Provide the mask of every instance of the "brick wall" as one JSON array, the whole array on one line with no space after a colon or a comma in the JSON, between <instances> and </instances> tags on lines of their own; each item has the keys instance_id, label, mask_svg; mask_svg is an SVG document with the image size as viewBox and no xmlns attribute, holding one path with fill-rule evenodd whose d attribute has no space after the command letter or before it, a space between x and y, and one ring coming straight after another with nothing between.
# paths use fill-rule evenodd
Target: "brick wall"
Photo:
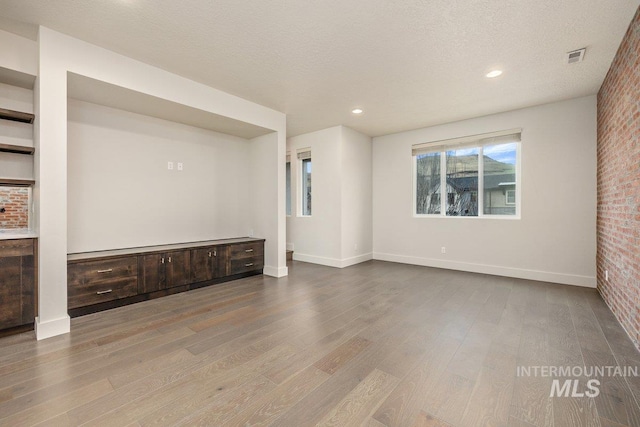
<instances>
[{"instance_id":1,"label":"brick wall","mask_svg":"<svg viewBox=\"0 0 640 427\"><path fill-rule=\"evenodd\" d=\"M597 279L599 291L615 315L634 341L635 345L640 349L640 160L640 8L636 14L622 42L598 95L598 156L597 213ZM604 277L608 270L608 282Z\"/></svg>"},{"instance_id":2,"label":"brick wall","mask_svg":"<svg viewBox=\"0 0 640 427\"><path fill-rule=\"evenodd\" d=\"M28 203L29 193L27 188L9 187L0 187L0 210L5 207L5 213L0 212L0 229L13 229L28 228Z\"/></svg>"}]
</instances>

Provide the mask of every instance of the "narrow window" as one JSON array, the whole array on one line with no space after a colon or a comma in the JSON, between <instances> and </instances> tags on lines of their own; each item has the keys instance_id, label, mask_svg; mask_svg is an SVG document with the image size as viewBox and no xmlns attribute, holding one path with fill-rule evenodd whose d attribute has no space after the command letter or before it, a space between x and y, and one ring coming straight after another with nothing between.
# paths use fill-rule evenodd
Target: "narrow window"
<instances>
[{"instance_id":1,"label":"narrow window","mask_svg":"<svg viewBox=\"0 0 640 427\"><path fill-rule=\"evenodd\" d=\"M286 215L289 216L291 215L291 163L289 159L289 156L287 156L286 169L285 168L286 184Z\"/></svg>"},{"instance_id":2,"label":"narrow window","mask_svg":"<svg viewBox=\"0 0 640 427\"><path fill-rule=\"evenodd\" d=\"M311 152L309 151L298 152L298 157L300 165L301 186L301 216L312 216L312 165Z\"/></svg>"}]
</instances>

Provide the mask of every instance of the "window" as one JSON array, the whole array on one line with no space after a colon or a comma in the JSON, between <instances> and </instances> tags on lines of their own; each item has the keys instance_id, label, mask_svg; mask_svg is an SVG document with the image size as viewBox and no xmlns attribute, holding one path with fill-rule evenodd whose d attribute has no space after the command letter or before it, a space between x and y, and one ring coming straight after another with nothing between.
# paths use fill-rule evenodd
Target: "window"
<instances>
[{"instance_id":1,"label":"window","mask_svg":"<svg viewBox=\"0 0 640 427\"><path fill-rule=\"evenodd\" d=\"M518 184L520 129L443 141L414 145L412 149L414 161L414 214L418 216L433 216L450 217L457 216L476 217L489 216L496 217L515 216L519 215Z\"/></svg>"},{"instance_id":2,"label":"window","mask_svg":"<svg viewBox=\"0 0 640 427\"><path fill-rule=\"evenodd\" d=\"M285 171L286 189L286 215L289 216L291 215L291 166L290 157L291 156L287 155L286 167Z\"/></svg>"},{"instance_id":3,"label":"window","mask_svg":"<svg viewBox=\"0 0 640 427\"><path fill-rule=\"evenodd\" d=\"M508 205L515 205L516 197L515 190L506 190L505 193L505 204Z\"/></svg>"},{"instance_id":4,"label":"window","mask_svg":"<svg viewBox=\"0 0 640 427\"><path fill-rule=\"evenodd\" d=\"M301 202L300 204L302 216L311 216L312 212L312 167L311 152L307 150L298 153L298 157L300 166L301 186Z\"/></svg>"}]
</instances>

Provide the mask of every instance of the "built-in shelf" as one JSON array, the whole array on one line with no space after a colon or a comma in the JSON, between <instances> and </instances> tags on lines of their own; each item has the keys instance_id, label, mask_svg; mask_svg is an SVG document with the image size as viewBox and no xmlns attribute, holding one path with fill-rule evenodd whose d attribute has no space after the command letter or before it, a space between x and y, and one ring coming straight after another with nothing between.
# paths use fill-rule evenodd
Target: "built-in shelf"
<instances>
[{"instance_id":1,"label":"built-in shelf","mask_svg":"<svg viewBox=\"0 0 640 427\"><path fill-rule=\"evenodd\" d=\"M4 178L0 178L0 186L24 187L31 186L35 184L35 180L18 179Z\"/></svg>"},{"instance_id":2,"label":"built-in shelf","mask_svg":"<svg viewBox=\"0 0 640 427\"><path fill-rule=\"evenodd\" d=\"M24 146L19 145L7 144L0 143L0 152L23 154L31 155L35 152L34 147Z\"/></svg>"},{"instance_id":3,"label":"built-in shelf","mask_svg":"<svg viewBox=\"0 0 640 427\"><path fill-rule=\"evenodd\" d=\"M24 123L32 124L35 118L34 114L6 109L0 108L0 119L9 120Z\"/></svg>"}]
</instances>

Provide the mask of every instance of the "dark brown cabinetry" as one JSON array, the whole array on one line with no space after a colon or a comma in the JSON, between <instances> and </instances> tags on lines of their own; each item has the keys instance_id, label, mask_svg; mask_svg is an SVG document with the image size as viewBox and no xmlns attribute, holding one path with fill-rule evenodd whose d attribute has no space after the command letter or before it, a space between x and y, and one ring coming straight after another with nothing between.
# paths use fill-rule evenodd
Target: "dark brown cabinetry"
<instances>
[{"instance_id":1,"label":"dark brown cabinetry","mask_svg":"<svg viewBox=\"0 0 640 427\"><path fill-rule=\"evenodd\" d=\"M151 298L166 295L262 272L264 261L264 239L229 239L221 241L212 241L210 245L199 245L192 248L182 244L180 248L166 247L131 253L94 258L75 257L68 261L68 288L69 306L72 315L76 315Z\"/></svg>"},{"instance_id":2,"label":"dark brown cabinetry","mask_svg":"<svg viewBox=\"0 0 640 427\"><path fill-rule=\"evenodd\" d=\"M138 292L141 293L153 292L173 287L186 285L191 283L191 259L189 250L182 250L165 253L158 253L138 255L138 266L139 279Z\"/></svg>"},{"instance_id":3,"label":"dark brown cabinetry","mask_svg":"<svg viewBox=\"0 0 640 427\"><path fill-rule=\"evenodd\" d=\"M264 256L262 243L251 242L249 243L235 245L230 247L230 267L229 275L238 274L257 269L263 269L263 264Z\"/></svg>"},{"instance_id":4,"label":"dark brown cabinetry","mask_svg":"<svg viewBox=\"0 0 640 427\"><path fill-rule=\"evenodd\" d=\"M36 248L36 239L19 239L15 240L0 240L0 329L4 329L33 324L35 318L36 302L35 292L36 280L35 256Z\"/></svg>"},{"instance_id":5,"label":"dark brown cabinetry","mask_svg":"<svg viewBox=\"0 0 640 427\"><path fill-rule=\"evenodd\" d=\"M137 256L99 260L72 264L68 265L68 303L69 309L136 295L138 290Z\"/></svg>"},{"instance_id":6,"label":"dark brown cabinetry","mask_svg":"<svg viewBox=\"0 0 640 427\"><path fill-rule=\"evenodd\" d=\"M192 279L195 283L224 277L228 275L227 271L228 255L228 246L213 246L211 247L199 248L191 250L191 257Z\"/></svg>"}]
</instances>

